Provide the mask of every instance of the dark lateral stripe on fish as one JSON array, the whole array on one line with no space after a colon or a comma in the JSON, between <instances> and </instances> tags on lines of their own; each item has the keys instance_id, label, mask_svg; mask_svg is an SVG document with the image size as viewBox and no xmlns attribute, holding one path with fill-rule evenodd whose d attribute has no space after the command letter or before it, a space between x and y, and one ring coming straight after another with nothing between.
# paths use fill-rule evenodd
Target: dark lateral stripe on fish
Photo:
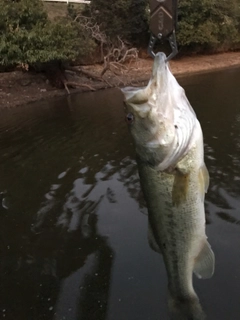
<instances>
[{"instance_id":1,"label":"dark lateral stripe on fish","mask_svg":"<svg viewBox=\"0 0 240 320\"><path fill-rule=\"evenodd\" d=\"M175 170L174 180L172 192L172 201L173 205L177 207L182 203L185 201L186 201L189 184L189 174L183 174L181 173L177 170Z\"/></svg>"}]
</instances>

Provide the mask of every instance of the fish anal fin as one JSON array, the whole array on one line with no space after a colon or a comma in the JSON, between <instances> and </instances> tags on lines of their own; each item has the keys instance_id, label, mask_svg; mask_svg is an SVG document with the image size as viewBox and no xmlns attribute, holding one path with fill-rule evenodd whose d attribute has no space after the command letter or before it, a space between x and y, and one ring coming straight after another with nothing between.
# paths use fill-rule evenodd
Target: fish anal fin
<instances>
[{"instance_id":1,"label":"fish anal fin","mask_svg":"<svg viewBox=\"0 0 240 320\"><path fill-rule=\"evenodd\" d=\"M149 222L148 225L148 242L151 249L156 252L162 254L162 252L158 244L157 243L157 242L153 233L152 227L151 226Z\"/></svg>"},{"instance_id":2,"label":"fish anal fin","mask_svg":"<svg viewBox=\"0 0 240 320\"><path fill-rule=\"evenodd\" d=\"M201 167L200 167L198 175L200 191L201 193L202 199L204 202L205 193L207 192L209 185L209 174L205 164Z\"/></svg>"},{"instance_id":3,"label":"fish anal fin","mask_svg":"<svg viewBox=\"0 0 240 320\"><path fill-rule=\"evenodd\" d=\"M215 257L210 245L206 239L202 248L198 256L196 257L193 271L198 278L203 279L211 278L214 273L215 265Z\"/></svg>"},{"instance_id":4,"label":"fish anal fin","mask_svg":"<svg viewBox=\"0 0 240 320\"><path fill-rule=\"evenodd\" d=\"M202 308L198 298L196 294L195 293L191 296L185 297L171 295L170 291L169 290L168 299L168 306L170 313L170 319L173 320L206 320L206 316Z\"/></svg>"},{"instance_id":5,"label":"fish anal fin","mask_svg":"<svg viewBox=\"0 0 240 320\"><path fill-rule=\"evenodd\" d=\"M179 171L176 168L175 172L176 171L174 175L174 180L172 192L172 201L173 205L178 207L180 204L186 201L188 191L189 183L189 174L183 174Z\"/></svg>"}]
</instances>

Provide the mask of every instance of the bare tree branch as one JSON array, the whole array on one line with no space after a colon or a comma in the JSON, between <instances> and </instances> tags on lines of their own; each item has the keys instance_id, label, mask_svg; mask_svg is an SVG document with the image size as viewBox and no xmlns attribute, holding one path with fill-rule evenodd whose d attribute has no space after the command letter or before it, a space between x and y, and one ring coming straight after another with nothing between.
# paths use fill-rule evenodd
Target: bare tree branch
<instances>
[{"instance_id":1,"label":"bare tree branch","mask_svg":"<svg viewBox=\"0 0 240 320\"><path fill-rule=\"evenodd\" d=\"M117 78L120 83L125 84L118 76L126 75L129 71L132 61L136 61L138 58L138 52L137 48L131 47L130 44L125 41L118 36L114 42L109 39L105 32L101 31L101 26L95 21L93 17L88 17L78 14L75 19L86 32L91 37L99 44L101 52L101 60L103 63L103 67L100 75L94 74L81 68L67 68L70 70L81 73L90 78L99 81L105 81L107 84L112 86L109 82L104 75L108 72L113 74L115 78Z\"/></svg>"},{"instance_id":2,"label":"bare tree branch","mask_svg":"<svg viewBox=\"0 0 240 320\"><path fill-rule=\"evenodd\" d=\"M66 91L67 89L68 94L70 94L68 87L68 86L75 87L73 88L78 87L84 87L90 89L92 91L96 91L96 89L95 89L91 86L87 84L77 83L79 82L66 81L64 84Z\"/></svg>"}]
</instances>

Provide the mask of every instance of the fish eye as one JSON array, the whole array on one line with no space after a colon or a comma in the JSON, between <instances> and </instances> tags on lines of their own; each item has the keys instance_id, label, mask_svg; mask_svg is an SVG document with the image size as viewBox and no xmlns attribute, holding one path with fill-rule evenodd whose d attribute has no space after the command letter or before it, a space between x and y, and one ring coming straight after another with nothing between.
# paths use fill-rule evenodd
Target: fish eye
<instances>
[{"instance_id":1,"label":"fish eye","mask_svg":"<svg viewBox=\"0 0 240 320\"><path fill-rule=\"evenodd\" d=\"M132 113L128 113L126 116L126 121L129 125L130 124L134 121L134 117Z\"/></svg>"}]
</instances>

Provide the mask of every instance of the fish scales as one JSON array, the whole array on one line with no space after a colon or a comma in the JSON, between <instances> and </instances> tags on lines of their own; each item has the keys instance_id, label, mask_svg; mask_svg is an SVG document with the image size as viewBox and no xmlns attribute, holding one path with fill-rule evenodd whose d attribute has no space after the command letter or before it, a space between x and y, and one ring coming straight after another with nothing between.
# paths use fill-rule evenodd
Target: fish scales
<instances>
[{"instance_id":1,"label":"fish scales","mask_svg":"<svg viewBox=\"0 0 240 320\"><path fill-rule=\"evenodd\" d=\"M189 249L188 255L191 256L197 255L201 247L198 242L195 244L192 238L197 236L199 231L199 237L202 241L202 234L205 228L205 221L202 216L199 216L196 205L196 199L201 207L201 200L196 191L196 184L194 180L194 175L190 178L189 187L190 191L187 196L188 198L186 204L181 204L178 206L173 206L172 199L172 188L174 181L174 175L166 173L157 172L153 169L139 162L139 171L142 187L146 196L149 213L149 222L159 245L165 261L170 282L169 286L176 296L180 294L186 296L189 294L188 285L189 271L192 275L193 265L185 266L185 262L182 258L182 254L187 246ZM192 259L187 258L188 263L192 264ZM158 215L153 214L157 211ZM151 189L148 184L151 183ZM153 191L148 191L153 189Z\"/></svg>"},{"instance_id":2,"label":"fish scales","mask_svg":"<svg viewBox=\"0 0 240 320\"><path fill-rule=\"evenodd\" d=\"M156 55L154 63L152 76L146 88L129 88L123 89L126 104L127 120L135 143L140 181L147 204L149 229L148 237L150 246L156 251L162 253L168 277L169 307L173 319L202 320L205 316L193 287L192 276L193 271L200 278L210 278L214 271L214 255L207 241L205 230L205 221L204 198L209 182L208 173L204 163L203 139L201 127L192 108L189 103L183 90L171 73L165 60L165 55L161 53Z\"/></svg>"}]
</instances>

